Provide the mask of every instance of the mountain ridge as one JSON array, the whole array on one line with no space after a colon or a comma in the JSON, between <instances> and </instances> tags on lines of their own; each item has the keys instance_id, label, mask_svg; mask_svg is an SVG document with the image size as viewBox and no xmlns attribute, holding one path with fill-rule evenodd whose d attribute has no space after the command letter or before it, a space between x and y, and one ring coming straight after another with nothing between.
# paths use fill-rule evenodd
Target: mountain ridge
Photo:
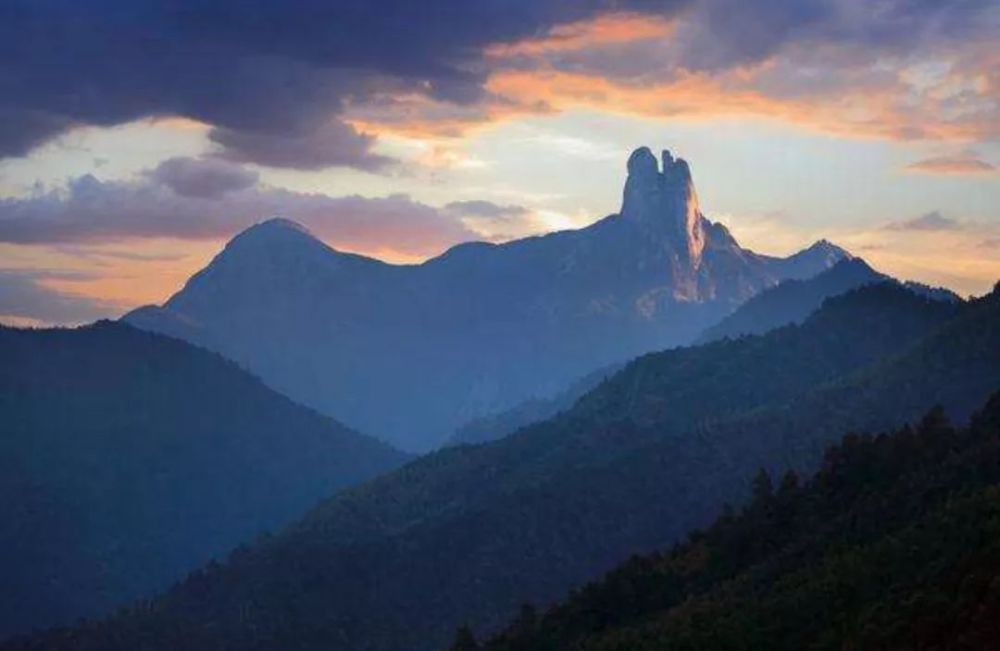
<instances>
[{"instance_id":1,"label":"mountain ridge","mask_svg":"<svg viewBox=\"0 0 1000 651\"><path fill-rule=\"evenodd\" d=\"M951 302L961 302L961 298L949 291L941 288L934 288L910 281L900 282L872 268L863 259L851 256L843 258L824 271L810 278L802 279L788 279L757 294L738 307L734 312L704 331L695 342L701 344L722 338L758 334L792 323L800 323L822 305L823 301L861 286L881 282L897 282L914 293L936 300Z\"/></svg>"},{"instance_id":2,"label":"mountain ridge","mask_svg":"<svg viewBox=\"0 0 1000 651\"><path fill-rule=\"evenodd\" d=\"M420 264L394 265L330 248L288 220L267 220L236 236L211 263L161 306L141 307L122 318L135 326L183 338L231 357L295 400L409 450L426 450L442 443L451 431L473 418L508 409L535 395L553 395L584 374L652 350L686 343L752 295L784 279L812 276L848 253L823 241L787 259L764 256L742 248L723 225L711 222L700 212L689 165L665 152L663 172L648 149L638 149L629 160L621 211L581 229L560 231L499 244L464 243ZM386 399L394 404L392 411L382 408Z\"/></svg>"},{"instance_id":3,"label":"mountain ridge","mask_svg":"<svg viewBox=\"0 0 1000 651\"><path fill-rule=\"evenodd\" d=\"M491 443L443 449L327 501L275 538L220 567L211 568L153 602L111 621L53 634L14 648L126 649L136 633L177 647L267 649L291 639L301 648L429 649L444 646L463 621L483 632L507 623L520 602L557 599L571 587L614 566L630 554L660 548L715 517L724 502L742 501L756 468L808 470L821 460L824 447L847 431L899 426L939 401L960 421L1000 384L996 354L1000 349L1000 292L965 305L935 302L891 282L863 287L830 300L803 324L786 326L761 336L645 355L589 393L568 412Z\"/></svg>"},{"instance_id":4,"label":"mountain ridge","mask_svg":"<svg viewBox=\"0 0 1000 651\"><path fill-rule=\"evenodd\" d=\"M197 567L266 531L284 525L322 497L402 464L408 457L383 443L353 431L277 393L227 359L177 339L143 331L123 323L103 321L89 326L57 329L0 328L0 494L0 637L36 626L66 624L84 616L96 616L163 589Z\"/></svg>"},{"instance_id":5,"label":"mountain ridge","mask_svg":"<svg viewBox=\"0 0 1000 651\"><path fill-rule=\"evenodd\" d=\"M592 650L686 648L739 649L798 649L815 647L904 648L988 648L996 636L996 619L1000 606L987 586L997 577L1000 481L1000 392L975 415L966 429L953 429L940 409L932 409L914 425L876 436L849 434L825 451L819 471L804 482L792 471L776 482L763 470L754 478L752 499L739 510L726 510L708 528L690 533L683 545L627 561L536 618L530 608L502 632L478 647L469 628L462 629L451 651L480 648L492 651L568 648Z\"/></svg>"}]
</instances>

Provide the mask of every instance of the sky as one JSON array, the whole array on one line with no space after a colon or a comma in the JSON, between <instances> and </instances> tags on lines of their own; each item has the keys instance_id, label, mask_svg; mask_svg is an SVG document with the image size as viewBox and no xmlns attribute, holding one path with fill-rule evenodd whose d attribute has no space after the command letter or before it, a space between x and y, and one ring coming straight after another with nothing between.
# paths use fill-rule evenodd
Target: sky
<instances>
[{"instance_id":1,"label":"sky","mask_svg":"<svg viewBox=\"0 0 1000 651\"><path fill-rule=\"evenodd\" d=\"M881 271L968 294L987 292L1000 274L1000 2L969 0L473 0L415 3L408 0L264 1L9 0L0 5L0 321L22 325L82 323L166 299L240 230L276 214L299 221L334 248L415 264L466 240L502 241L546 231L584 226L619 209L627 155L642 144L689 160L705 216L727 225L744 247L783 256L824 237L861 256Z\"/></svg>"}]
</instances>

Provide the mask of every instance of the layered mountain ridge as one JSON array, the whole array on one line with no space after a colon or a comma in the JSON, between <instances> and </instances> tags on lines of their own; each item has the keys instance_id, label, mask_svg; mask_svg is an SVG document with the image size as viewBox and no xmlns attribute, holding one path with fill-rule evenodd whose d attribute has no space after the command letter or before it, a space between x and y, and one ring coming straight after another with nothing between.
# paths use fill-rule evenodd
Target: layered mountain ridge
<instances>
[{"instance_id":1,"label":"layered mountain ridge","mask_svg":"<svg viewBox=\"0 0 1000 651\"><path fill-rule=\"evenodd\" d=\"M408 456L287 399L220 356L185 343L119 323L101 322L76 329L26 330L0 327L0 587L0 637L97 615L166 588L192 570L269 530L281 527L322 498L403 464Z\"/></svg>"},{"instance_id":2,"label":"layered mountain ridge","mask_svg":"<svg viewBox=\"0 0 1000 651\"><path fill-rule=\"evenodd\" d=\"M12 643L4 649L210 649L371 649L388 651L443 648L462 622L483 633L507 623L522 602L546 603L633 555L670 545L695 527L708 525L726 502L741 503L756 469L812 471L822 459L825 447L847 431L878 431L919 417L929 405L938 404L961 422L999 386L1000 291L968 303L937 302L892 282L865 286L828 300L802 324L781 327L766 334L650 354L633 361L560 415L489 444L446 448L327 501L277 537L195 575L162 596L107 620Z\"/></svg>"},{"instance_id":3,"label":"layered mountain ridge","mask_svg":"<svg viewBox=\"0 0 1000 651\"><path fill-rule=\"evenodd\" d=\"M135 326L183 338L227 355L291 398L409 450L425 450L441 443L457 427L473 418L505 410L530 398L552 396L587 373L650 351L687 343L751 296L785 279L811 277L850 254L825 241L787 258L764 256L740 247L726 228L702 215L688 163L664 151L661 168L648 148L639 148L628 160L621 211L580 230L562 231L500 244L466 243L418 265L395 265L332 249L290 220L273 218L244 231L164 305L143 307L123 317Z\"/></svg>"}]
</instances>

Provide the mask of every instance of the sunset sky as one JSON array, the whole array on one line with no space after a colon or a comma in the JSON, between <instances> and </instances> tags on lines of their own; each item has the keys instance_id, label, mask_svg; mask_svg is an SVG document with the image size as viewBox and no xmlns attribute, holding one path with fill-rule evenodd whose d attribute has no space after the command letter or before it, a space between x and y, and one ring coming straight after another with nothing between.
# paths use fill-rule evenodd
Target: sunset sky
<instances>
[{"instance_id":1,"label":"sunset sky","mask_svg":"<svg viewBox=\"0 0 1000 651\"><path fill-rule=\"evenodd\" d=\"M300 221L332 246L397 262L417 262L471 238L499 241L545 231L583 226L619 209L627 155L636 147L666 148L690 161L705 216L728 225L742 245L763 253L787 254L824 236L897 277L950 287L963 294L985 292L1000 275L1000 2L826 0L819 2L527 0L278 2L160 2L17 0L0 4L0 321L19 324L78 323L166 299L237 231L276 214Z\"/></svg>"}]
</instances>

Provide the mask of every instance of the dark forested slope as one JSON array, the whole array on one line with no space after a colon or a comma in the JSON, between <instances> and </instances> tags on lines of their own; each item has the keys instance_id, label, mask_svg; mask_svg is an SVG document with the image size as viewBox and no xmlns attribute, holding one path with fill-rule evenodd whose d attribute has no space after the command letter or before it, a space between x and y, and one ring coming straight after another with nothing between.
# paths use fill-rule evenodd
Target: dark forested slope
<instances>
[{"instance_id":1,"label":"dark forested slope","mask_svg":"<svg viewBox=\"0 0 1000 651\"><path fill-rule=\"evenodd\" d=\"M420 649L446 646L456 626L466 621L482 632L508 621L522 601L548 601L632 555L669 545L695 527L710 523L725 502L742 502L757 468L812 470L821 460L823 449L847 430L892 427L919 417L929 404L939 403L961 419L1000 385L1000 292L964 305L929 300L892 283L862 288L831 300L802 324L784 327L765 335L648 355L628 365L560 416L493 443L444 449L328 501L282 534L188 580L159 599L110 620L28 641L14 648L126 649L142 641L144 648L261 649Z\"/></svg>"},{"instance_id":2,"label":"dark forested slope","mask_svg":"<svg viewBox=\"0 0 1000 651\"><path fill-rule=\"evenodd\" d=\"M118 324L105 322L73 330L24 330L0 328L0 636L36 626L70 622L163 589L195 567L270 528L282 525L337 489L366 479L403 463L405 455L286 399L223 358L185 343Z\"/></svg>"},{"instance_id":3,"label":"dark forested slope","mask_svg":"<svg viewBox=\"0 0 1000 651\"><path fill-rule=\"evenodd\" d=\"M786 280L755 295L741 305L731 314L705 331L698 339L702 343L728 337L732 338L750 334L761 334L775 328L792 323L800 323L819 307L825 299L839 295L859 286L884 281L887 277L871 268L864 260L855 257L843 259L830 268L810 278Z\"/></svg>"},{"instance_id":4,"label":"dark forested slope","mask_svg":"<svg viewBox=\"0 0 1000 651\"><path fill-rule=\"evenodd\" d=\"M1000 639L1000 394L996 394L966 429L950 427L940 409L931 410L916 426L877 436L850 434L826 452L820 471L803 485L795 473L785 474L776 486L763 470L754 480L752 500L737 515L730 511L671 551L631 559L599 581L587 585L541 616L527 605L515 623L480 647L488 651L570 649L589 651L669 649L673 650L928 649L994 649ZM466 628L457 635L454 651L478 648Z\"/></svg>"}]
</instances>

